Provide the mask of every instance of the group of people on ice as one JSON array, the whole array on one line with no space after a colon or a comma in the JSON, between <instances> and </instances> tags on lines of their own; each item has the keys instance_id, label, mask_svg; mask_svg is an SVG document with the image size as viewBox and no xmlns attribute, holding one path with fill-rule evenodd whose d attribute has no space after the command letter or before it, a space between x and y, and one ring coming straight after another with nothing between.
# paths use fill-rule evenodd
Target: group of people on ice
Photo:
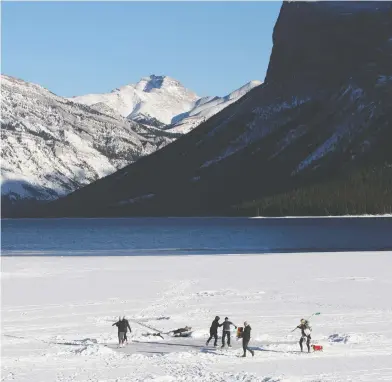
<instances>
[{"instance_id":1,"label":"group of people on ice","mask_svg":"<svg viewBox=\"0 0 392 382\"><path fill-rule=\"evenodd\" d=\"M210 327L210 336L206 342L206 346L208 346L211 340L214 338L214 347L218 347L218 328L223 326L222 335L222 348L226 347L225 346L225 341L227 338L227 343L228 347L231 347L231 332L230 327L233 326L237 329L237 326L230 321L227 316L222 323L219 323L220 317L216 316L212 323ZM254 351L248 347L250 341L251 335L251 327L247 321L244 322L244 327L237 331L237 337L242 338L243 353L242 357L246 357L246 352L249 351L254 357ZM310 352L311 328L308 321L304 319L301 319L300 324L293 331L297 329L301 329L301 337L299 343L301 351L303 353L303 343L306 342L308 352Z\"/></svg>"},{"instance_id":2,"label":"group of people on ice","mask_svg":"<svg viewBox=\"0 0 392 382\"><path fill-rule=\"evenodd\" d=\"M231 326L233 326L237 329L237 337L242 339L243 354L242 357L246 357L247 351L254 357L254 351L248 347L251 336L251 327L247 321L244 322L244 328L239 328L226 317L222 323L219 323L220 317L216 316L210 327L210 335L206 343L206 347L214 337L214 347L218 347L218 328L222 327L222 343L221 347L224 348L227 342L228 347L231 347ZM301 319L300 324L292 330L301 329L301 337L299 343L301 351L303 353L303 344L305 341L308 352L310 352L311 328L308 321L304 319ZM132 331L128 321L124 316L123 318L119 317L119 320L111 326L117 326L118 332L119 345L120 347L124 346L125 342L127 343L127 330ZM192 328L186 327L174 330L168 333L172 333L175 335L180 335L187 332ZM163 338L160 332L151 335L158 335Z\"/></svg>"},{"instance_id":3,"label":"group of people on ice","mask_svg":"<svg viewBox=\"0 0 392 382\"><path fill-rule=\"evenodd\" d=\"M227 343L228 347L231 347L231 326L234 326L237 330L237 326L230 321L227 316L222 323L219 323L220 317L216 316L212 323L210 327L210 336L206 343L207 347L212 338L214 338L214 347L218 346L217 345L218 339L218 328L223 326L222 333L222 348L226 347L225 346L225 341L227 338ZM243 353L242 357L246 357L246 351L249 351L254 357L254 351L248 347L250 341L250 337L251 329L250 325L245 321L244 323L244 327L241 333L242 343L243 349Z\"/></svg>"}]
</instances>

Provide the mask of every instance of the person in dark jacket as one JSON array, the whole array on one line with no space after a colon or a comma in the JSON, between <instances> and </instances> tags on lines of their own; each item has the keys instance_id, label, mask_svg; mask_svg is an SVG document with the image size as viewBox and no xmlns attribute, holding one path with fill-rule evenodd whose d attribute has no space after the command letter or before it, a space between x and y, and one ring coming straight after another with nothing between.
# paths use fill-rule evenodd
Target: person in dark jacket
<instances>
[{"instance_id":1,"label":"person in dark jacket","mask_svg":"<svg viewBox=\"0 0 392 382\"><path fill-rule=\"evenodd\" d=\"M238 327L230 321L229 321L228 317L225 317L225 319L223 323L218 325L220 326L219 327L223 326L222 337L222 349L225 345L225 337L227 337L228 348L229 347L231 347L230 340L230 327L231 325L235 326L236 329Z\"/></svg>"},{"instance_id":2,"label":"person in dark jacket","mask_svg":"<svg viewBox=\"0 0 392 382\"><path fill-rule=\"evenodd\" d=\"M123 345L126 328L124 321L123 321L120 316L119 319L116 323L112 324L112 326L117 326L118 330L118 334L119 344L120 348Z\"/></svg>"},{"instance_id":3,"label":"person in dark jacket","mask_svg":"<svg viewBox=\"0 0 392 382\"><path fill-rule=\"evenodd\" d=\"M242 357L246 357L246 353L247 349L254 357L254 351L249 348L248 345L249 344L251 335L250 336L251 330L251 328L249 324L245 321L244 324L244 328L242 336L242 344L244 353L242 356Z\"/></svg>"},{"instance_id":4,"label":"person in dark jacket","mask_svg":"<svg viewBox=\"0 0 392 382\"><path fill-rule=\"evenodd\" d=\"M124 343L125 341L128 345L127 334L127 329L129 329L130 334L132 331L128 321L124 315L123 319L123 322L125 330L124 335Z\"/></svg>"},{"instance_id":5,"label":"person in dark jacket","mask_svg":"<svg viewBox=\"0 0 392 382\"><path fill-rule=\"evenodd\" d=\"M310 351L311 332L311 328L308 321L304 319L301 319L300 324L295 328L301 330L301 338L299 342L300 346L301 352L303 352L303 343L306 339L306 343L307 347L309 353Z\"/></svg>"},{"instance_id":6,"label":"person in dark jacket","mask_svg":"<svg viewBox=\"0 0 392 382\"><path fill-rule=\"evenodd\" d=\"M206 346L208 346L211 339L214 338L214 347L218 346L217 345L218 337L218 330L220 317L218 316L217 315L211 325L210 330L210 336L206 343Z\"/></svg>"}]
</instances>

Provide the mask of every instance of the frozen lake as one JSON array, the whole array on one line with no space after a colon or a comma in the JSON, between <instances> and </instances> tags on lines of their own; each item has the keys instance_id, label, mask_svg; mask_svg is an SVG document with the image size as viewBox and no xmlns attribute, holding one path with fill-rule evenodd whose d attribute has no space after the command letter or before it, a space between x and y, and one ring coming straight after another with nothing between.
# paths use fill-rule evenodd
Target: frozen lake
<instances>
[{"instance_id":1,"label":"frozen lake","mask_svg":"<svg viewBox=\"0 0 392 382\"><path fill-rule=\"evenodd\" d=\"M374 218L302 218L290 219L214 218L147 218L93 219L2 219L2 255L95 255L110 256L155 255L270 253L283 252L313 252L381 250L392 250L392 217L376 217Z\"/></svg>"},{"instance_id":2,"label":"frozen lake","mask_svg":"<svg viewBox=\"0 0 392 382\"><path fill-rule=\"evenodd\" d=\"M258 256L239 255L223 256L203 256L55 257L6 257L2 259L2 381L39 382L212 382L371 382L392 380L392 314L390 301L392 252L346 252L301 254L289 253ZM227 316L238 326L247 320L252 328L251 348L256 352L254 357L241 358L241 342L232 339L232 349L224 350L204 346L214 315ZM324 352L299 353L299 331L291 332L303 317L308 317L315 312L322 313L311 318L313 343L324 346ZM112 325L119 315L127 315L132 329L129 346L117 349L117 330ZM192 327L192 337L179 339L163 334L164 338L143 336L150 331L143 324L166 332L187 325Z\"/></svg>"},{"instance_id":3,"label":"frozen lake","mask_svg":"<svg viewBox=\"0 0 392 382\"><path fill-rule=\"evenodd\" d=\"M2 381L81 382L104 381L112 382L165 381L331 382L392 380L390 361L392 353L392 321L390 300L392 255L392 218L318 218L286 219L169 218L165 219L49 219L3 220L1 277L2 297ZM205 346L211 320L218 314L223 319L226 315L239 326L247 319L252 327L251 345L256 357L241 358L241 342L233 340L233 349L223 350ZM322 312L312 319L312 343L324 346L324 352L300 353L298 342L300 334L292 331L302 317L307 317L315 312ZM119 315L127 315L132 327L129 346L117 348L117 331L112 325ZM193 327L192 337L177 339L165 334L162 338L148 335L154 327L165 333L186 325Z\"/></svg>"}]
</instances>

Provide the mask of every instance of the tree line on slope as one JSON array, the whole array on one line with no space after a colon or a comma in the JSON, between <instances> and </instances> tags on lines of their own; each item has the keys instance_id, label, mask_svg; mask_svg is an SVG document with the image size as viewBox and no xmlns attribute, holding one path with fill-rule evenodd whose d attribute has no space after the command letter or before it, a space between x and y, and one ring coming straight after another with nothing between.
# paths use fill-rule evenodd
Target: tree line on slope
<instances>
[{"instance_id":1,"label":"tree line on slope","mask_svg":"<svg viewBox=\"0 0 392 382\"><path fill-rule=\"evenodd\" d=\"M248 201L232 207L233 215L250 216L316 216L382 214L392 214L392 165L376 166L367 167L340 178L333 180L302 187L283 193L266 197L259 200Z\"/></svg>"}]
</instances>

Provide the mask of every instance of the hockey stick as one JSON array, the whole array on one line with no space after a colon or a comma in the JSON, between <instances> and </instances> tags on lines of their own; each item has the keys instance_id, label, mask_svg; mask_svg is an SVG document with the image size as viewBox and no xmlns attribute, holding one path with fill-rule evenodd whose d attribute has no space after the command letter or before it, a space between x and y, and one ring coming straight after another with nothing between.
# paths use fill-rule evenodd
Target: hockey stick
<instances>
[{"instance_id":1,"label":"hockey stick","mask_svg":"<svg viewBox=\"0 0 392 382\"><path fill-rule=\"evenodd\" d=\"M132 321L141 326L145 327L154 331L161 334L166 334L161 331L150 326L149 325L143 324L133 319L130 319L130 321Z\"/></svg>"},{"instance_id":2,"label":"hockey stick","mask_svg":"<svg viewBox=\"0 0 392 382\"><path fill-rule=\"evenodd\" d=\"M317 316L321 314L321 312L316 312L314 313L305 320L307 321L311 320L309 319L312 318L313 316ZM293 329L290 333L295 331L297 328L297 327Z\"/></svg>"}]
</instances>

